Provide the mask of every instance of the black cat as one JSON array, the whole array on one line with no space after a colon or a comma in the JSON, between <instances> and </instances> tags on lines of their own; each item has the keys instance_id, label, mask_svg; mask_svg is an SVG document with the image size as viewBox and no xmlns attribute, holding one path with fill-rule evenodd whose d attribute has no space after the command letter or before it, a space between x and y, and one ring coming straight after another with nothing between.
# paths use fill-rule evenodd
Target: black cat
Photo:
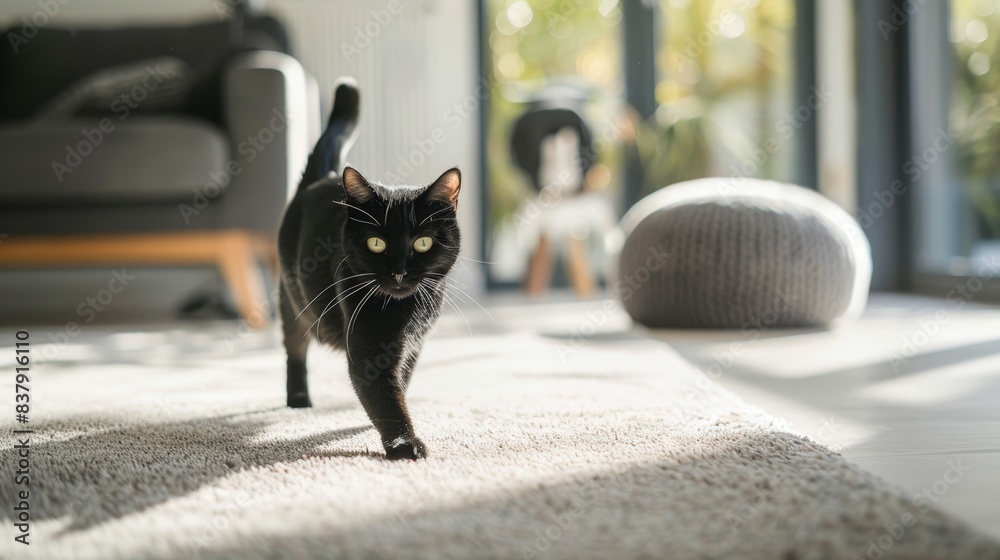
<instances>
[{"instance_id":1,"label":"black cat","mask_svg":"<svg viewBox=\"0 0 1000 560\"><path fill-rule=\"evenodd\" d=\"M427 456L426 448L414 433L404 396L426 334L438 316L444 299L445 277L457 261L460 243L456 212L461 177L457 169L448 170L429 186L385 186L370 182L350 166L337 176L348 147L353 143L359 111L359 92L353 81L342 81L336 89L334 107L327 127L311 154L298 191L287 209L278 235L281 266L280 305L287 356L287 404L291 407L311 407L306 380L306 350L311 338L346 352L351 381L364 408L378 432L389 459L419 459Z\"/></svg>"}]
</instances>

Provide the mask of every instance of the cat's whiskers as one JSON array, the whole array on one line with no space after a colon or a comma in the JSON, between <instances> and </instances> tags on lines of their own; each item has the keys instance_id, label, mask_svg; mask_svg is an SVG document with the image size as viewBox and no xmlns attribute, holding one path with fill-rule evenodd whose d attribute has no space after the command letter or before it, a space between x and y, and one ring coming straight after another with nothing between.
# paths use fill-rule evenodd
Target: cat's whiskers
<instances>
[{"instance_id":1,"label":"cat's whiskers","mask_svg":"<svg viewBox=\"0 0 1000 560\"><path fill-rule=\"evenodd\" d=\"M355 218L352 216L348 216L349 218L350 219L358 222L364 224L372 225L378 227L379 227L379 225L375 223Z\"/></svg>"},{"instance_id":2,"label":"cat's whiskers","mask_svg":"<svg viewBox=\"0 0 1000 560\"><path fill-rule=\"evenodd\" d=\"M417 305L417 310L423 313L427 305L426 300L425 288L419 284L416 286L416 290L414 294L414 301Z\"/></svg>"},{"instance_id":3,"label":"cat's whiskers","mask_svg":"<svg viewBox=\"0 0 1000 560\"><path fill-rule=\"evenodd\" d=\"M316 328L316 337L319 338L320 334L321 321L325 314L335 306L340 301L344 298L348 297L354 293L363 289L364 285L359 286L354 286L348 290L354 290L349 293L345 291L341 294L330 301L322 311L316 321L306 330L306 335L314 325ZM356 291L355 288L359 288Z\"/></svg>"},{"instance_id":4,"label":"cat's whiskers","mask_svg":"<svg viewBox=\"0 0 1000 560\"><path fill-rule=\"evenodd\" d=\"M339 270L343 264L349 257L349 255L346 255L340 262L334 272L333 277L336 278L339 271Z\"/></svg>"},{"instance_id":5,"label":"cat's whiskers","mask_svg":"<svg viewBox=\"0 0 1000 560\"><path fill-rule=\"evenodd\" d=\"M334 305L341 303L348 297L354 293L360 290L356 290L350 294L345 292L343 292L335 298L331 303ZM363 288L372 284L378 280L371 280L355 286L350 289L359 288Z\"/></svg>"},{"instance_id":6,"label":"cat's whiskers","mask_svg":"<svg viewBox=\"0 0 1000 560\"><path fill-rule=\"evenodd\" d=\"M458 258L478 263L490 265L496 265L501 263L489 261L483 261L470 258L459 255L457 255Z\"/></svg>"},{"instance_id":7,"label":"cat's whiskers","mask_svg":"<svg viewBox=\"0 0 1000 560\"><path fill-rule=\"evenodd\" d=\"M346 350L349 363L354 363L350 353L350 336L353 330L353 326L357 316L370 297L378 290L378 285L372 287L358 305L350 318L345 336Z\"/></svg>"},{"instance_id":8,"label":"cat's whiskers","mask_svg":"<svg viewBox=\"0 0 1000 560\"><path fill-rule=\"evenodd\" d=\"M442 286L442 290L449 287L449 283L452 283L469 288L461 282L450 277L446 274L430 272L424 273L430 277L425 279Z\"/></svg>"},{"instance_id":9,"label":"cat's whiskers","mask_svg":"<svg viewBox=\"0 0 1000 560\"><path fill-rule=\"evenodd\" d=\"M340 280L331 284L310 301L299 313L296 317L297 320L320 296L331 288L344 281L359 277L361 276L374 275L374 273L362 273L360 274L354 275ZM342 259L341 264L344 263ZM346 256L344 260L346 260ZM338 268L339 271L339 265Z\"/></svg>"},{"instance_id":10,"label":"cat's whiskers","mask_svg":"<svg viewBox=\"0 0 1000 560\"><path fill-rule=\"evenodd\" d=\"M470 295L461 289L454 285L450 283L450 280L446 278L442 278L442 283L449 288L458 292L463 295L478 306L482 310L495 322L493 323L498 323L491 313L476 300ZM460 301L462 299L459 297Z\"/></svg>"},{"instance_id":11,"label":"cat's whiskers","mask_svg":"<svg viewBox=\"0 0 1000 560\"><path fill-rule=\"evenodd\" d=\"M418 227L421 226L429 220L434 216L444 211L449 210L452 208L446 207L438 210L432 213L423 219L418 225Z\"/></svg>"},{"instance_id":12,"label":"cat's whiskers","mask_svg":"<svg viewBox=\"0 0 1000 560\"><path fill-rule=\"evenodd\" d=\"M445 290L441 290L442 299L447 303L460 314L465 322L470 335L472 334L471 327L469 323L467 318L464 313L457 305L453 300L446 292ZM433 288L437 288L437 284L430 283L427 279L421 281L421 283L428 282L427 285Z\"/></svg>"},{"instance_id":13,"label":"cat's whiskers","mask_svg":"<svg viewBox=\"0 0 1000 560\"><path fill-rule=\"evenodd\" d=\"M491 265L496 265L501 263L490 261L484 261L462 256L463 255L455 254L456 259L462 259L456 263L461 264L468 270L469 270L465 263L461 261L469 261L482 264ZM437 245L449 249L455 250L455 248L444 244L437 241Z\"/></svg>"},{"instance_id":14,"label":"cat's whiskers","mask_svg":"<svg viewBox=\"0 0 1000 560\"><path fill-rule=\"evenodd\" d=\"M359 315L362 308L365 304L377 290L377 287L373 287L369 291L361 301L355 311L352 315L352 321L349 323L347 331L348 336L353 332L353 328L354 318Z\"/></svg>"},{"instance_id":15,"label":"cat's whiskers","mask_svg":"<svg viewBox=\"0 0 1000 560\"><path fill-rule=\"evenodd\" d=\"M421 308L426 318L430 318L434 317L440 313L440 305L443 300L439 301L435 300L434 294L436 293L442 296L445 294L436 287L427 288L432 284L427 284L418 286L421 296Z\"/></svg>"},{"instance_id":16,"label":"cat's whiskers","mask_svg":"<svg viewBox=\"0 0 1000 560\"><path fill-rule=\"evenodd\" d=\"M483 261L471 258L456 254L455 256L459 259L461 259L483 264L494 265L500 264L501 263L489 261ZM437 244L445 248L455 250L456 248L445 244L438 241Z\"/></svg>"},{"instance_id":17,"label":"cat's whiskers","mask_svg":"<svg viewBox=\"0 0 1000 560\"><path fill-rule=\"evenodd\" d=\"M314 326L316 326L317 338L319 335L319 329L320 323L324 315L337 304L375 282L377 280L371 280L351 287L346 290L329 302L320 315L305 331L304 338Z\"/></svg>"},{"instance_id":18,"label":"cat's whiskers","mask_svg":"<svg viewBox=\"0 0 1000 560\"><path fill-rule=\"evenodd\" d=\"M429 278L424 278L420 280L419 285L425 288L423 292L427 299L427 304L431 309L435 308L433 295L440 292L437 286L437 281Z\"/></svg>"},{"instance_id":19,"label":"cat's whiskers","mask_svg":"<svg viewBox=\"0 0 1000 560\"><path fill-rule=\"evenodd\" d=\"M348 208L352 208L358 211L363 213L371 218L373 221L378 222L377 218L376 218L369 213L362 209L356 206L349 204L345 202L334 200L333 203L338 204L344 206Z\"/></svg>"},{"instance_id":20,"label":"cat's whiskers","mask_svg":"<svg viewBox=\"0 0 1000 560\"><path fill-rule=\"evenodd\" d=\"M430 276L436 276L442 279L446 278L450 281L458 285L467 287L465 284L453 278L447 278L447 275L445 274L430 272L424 273Z\"/></svg>"},{"instance_id":21,"label":"cat's whiskers","mask_svg":"<svg viewBox=\"0 0 1000 560\"><path fill-rule=\"evenodd\" d=\"M365 284L351 288L352 292L348 293L342 294L343 297L337 300L331 301L327 306L317 321L318 323L329 309L331 309L351 296L361 291L373 281L371 281ZM318 337L320 324L317 324L317 337Z\"/></svg>"},{"instance_id":22,"label":"cat's whiskers","mask_svg":"<svg viewBox=\"0 0 1000 560\"><path fill-rule=\"evenodd\" d=\"M434 317L440 313L440 302L436 302L432 294L430 289L422 286L421 288L422 292L422 299L423 301L422 308L425 318L430 319Z\"/></svg>"}]
</instances>

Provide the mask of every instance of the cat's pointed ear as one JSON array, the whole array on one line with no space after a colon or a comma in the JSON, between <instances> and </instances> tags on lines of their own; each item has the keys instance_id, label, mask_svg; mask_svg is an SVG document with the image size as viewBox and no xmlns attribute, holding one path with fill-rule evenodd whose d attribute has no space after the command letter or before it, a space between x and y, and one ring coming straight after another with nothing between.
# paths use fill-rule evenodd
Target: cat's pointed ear
<instances>
[{"instance_id":1,"label":"cat's pointed ear","mask_svg":"<svg viewBox=\"0 0 1000 560\"><path fill-rule=\"evenodd\" d=\"M461 172L456 168L452 168L442 174L427 190L427 197L428 201L437 201L449 204L457 209L457 202L461 184Z\"/></svg>"},{"instance_id":2,"label":"cat's pointed ear","mask_svg":"<svg viewBox=\"0 0 1000 560\"><path fill-rule=\"evenodd\" d=\"M345 191L349 200L358 203L364 203L370 200L374 196L374 192L368 181L355 169L348 166L343 170L342 179Z\"/></svg>"}]
</instances>

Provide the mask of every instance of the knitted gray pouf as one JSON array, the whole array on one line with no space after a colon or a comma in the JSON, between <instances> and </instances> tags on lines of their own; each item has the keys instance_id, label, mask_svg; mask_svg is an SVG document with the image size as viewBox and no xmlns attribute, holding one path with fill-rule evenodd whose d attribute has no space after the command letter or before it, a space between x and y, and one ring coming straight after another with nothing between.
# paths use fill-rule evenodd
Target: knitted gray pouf
<instances>
[{"instance_id":1,"label":"knitted gray pouf","mask_svg":"<svg viewBox=\"0 0 1000 560\"><path fill-rule=\"evenodd\" d=\"M619 226L624 237L616 269L617 292L626 310L638 322L651 327L683 328L701 327L763 330L767 328L829 325L837 319L856 316L865 306L871 275L871 257L868 242L857 223L837 205L812 190L776 182L741 178L708 178L671 185L641 200L625 216Z\"/></svg>"}]
</instances>

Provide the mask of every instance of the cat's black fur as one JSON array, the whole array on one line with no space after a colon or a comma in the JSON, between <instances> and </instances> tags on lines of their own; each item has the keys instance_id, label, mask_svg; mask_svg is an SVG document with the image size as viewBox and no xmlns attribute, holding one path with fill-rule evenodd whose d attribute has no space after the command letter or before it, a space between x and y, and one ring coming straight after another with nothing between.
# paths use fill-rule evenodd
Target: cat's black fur
<instances>
[{"instance_id":1,"label":"cat's black fur","mask_svg":"<svg viewBox=\"0 0 1000 560\"><path fill-rule=\"evenodd\" d=\"M461 173L456 169L447 170L436 182L424 187L384 186L367 181L359 172L349 167L337 174L355 134L360 96L354 82L344 81L337 87L333 111L327 128L311 155L297 193L287 209L279 232L279 252L281 264L280 306L287 357L287 404L291 407L311 407L306 378L306 349L311 339L346 352L351 382L364 408L378 432L389 459L417 459L427 456L427 450L415 433L405 403L405 393L425 337L440 312L444 296L445 277L457 261L460 241L456 212ZM413 250L414 240L426 236L434 239L429 251L422 253ZM385 251L373 253L367 243L372 236L385 241Z\"/></svg>"}]
</instances>

